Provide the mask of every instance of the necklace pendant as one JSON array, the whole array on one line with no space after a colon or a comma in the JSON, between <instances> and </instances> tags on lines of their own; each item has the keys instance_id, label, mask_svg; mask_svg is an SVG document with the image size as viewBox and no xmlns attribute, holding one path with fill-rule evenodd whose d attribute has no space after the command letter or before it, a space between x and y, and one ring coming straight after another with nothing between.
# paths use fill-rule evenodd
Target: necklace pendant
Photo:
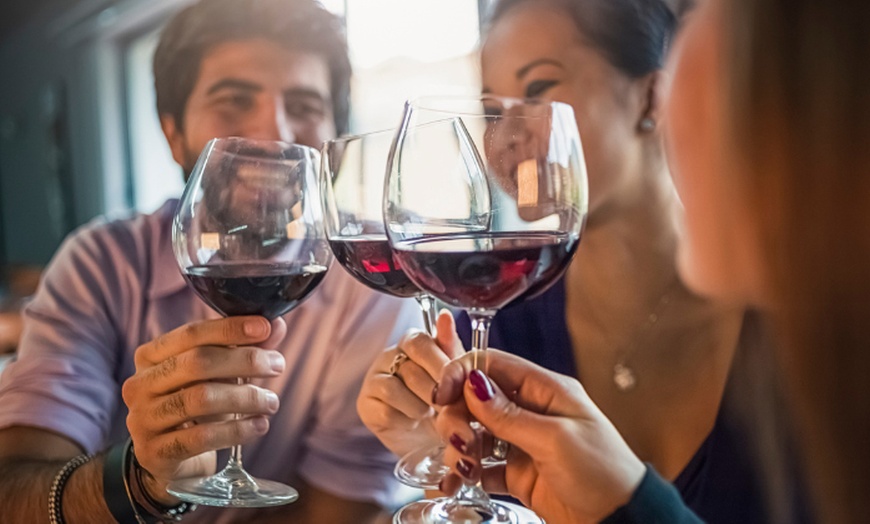
<instances>
[{"instance_id":1,"label":"necklace pendant","mask_svg":"<svg viewBox=\"0 0 870 524\"><path fill-rule=\"evenodd\" d=\"M617 363L613 369L613 381L617 388L622 392L626 392L634 389L636 382L636 377L633 371L622 363Z\"/></svg>"}]
</instances>

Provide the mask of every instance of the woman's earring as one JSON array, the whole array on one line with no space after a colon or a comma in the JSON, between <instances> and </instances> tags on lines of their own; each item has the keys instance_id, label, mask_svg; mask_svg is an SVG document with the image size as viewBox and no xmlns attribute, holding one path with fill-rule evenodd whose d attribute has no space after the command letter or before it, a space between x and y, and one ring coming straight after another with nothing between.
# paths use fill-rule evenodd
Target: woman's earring
<instances>
[{"instance_id":1,"label":"woman's earring","mask_svg":"<svg viewBox=\"0 0 870 524\"><path fill-rule=\"evenodd\" d=\"M649 133L655 130L656 126L656 121L652 118L646 117L641 120L639 126L640 131L645 133Z\"/></svg>"}]
</instances>

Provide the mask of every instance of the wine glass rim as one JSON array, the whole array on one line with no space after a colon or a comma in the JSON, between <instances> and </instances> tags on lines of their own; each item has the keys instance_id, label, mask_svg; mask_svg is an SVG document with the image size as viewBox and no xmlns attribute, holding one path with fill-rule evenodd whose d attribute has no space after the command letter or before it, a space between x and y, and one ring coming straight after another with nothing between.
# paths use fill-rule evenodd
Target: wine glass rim
<instances>
[{"instance_id":1,"label":"wine glass rim","mask_svg":"<svg viewBox=\"0 0 870 524\"><path fill-rule=\"evenodd\" d=\"M566 108L571 106L563 102L529 98L523 98L511 97L488 94L483 94L474 96L464 95L423 95L406 100L406 105L415 109L438 113L458 115L480 116L480 113L476 112L442 108L432 105L427 105L426 101L450 101L463 102L493 100L509 107L517 105L538 106L549 106L553 108Z\"/></svg>"},{"instance_id":2,"label":"wine glass rim","mask_svg":"<svg viewBox=\"0 0 870 524\"><path fill-rule=\"evenodd\" d=\"M242 159L248 159L254 161L276 163L281 164L290 163L297 164L301 159L280 158L267 156L260 156L238 152L228 151L222 144L245 142L265 144L273 144L285 149L298 149L306 152L310 155L312 153L320 153L317 149L303 144L286 142L281 140L260 139L236 136L230 136L228 137L217 137L210 140L207 149L210 151L218 151L222 154L230 157Z\"/></svg>"},{"instance_id":3,"label":"wine glass rim","mask_svg":"<svg viewBox=\"0 0 870 524\"><path fill-rule=\"evenodd\" d=\"M391 128L345 135L324 141L324 145L343 143L361 139L372 136L387 135L395 134L397 127Z\"/></svg>"}]
</instances>

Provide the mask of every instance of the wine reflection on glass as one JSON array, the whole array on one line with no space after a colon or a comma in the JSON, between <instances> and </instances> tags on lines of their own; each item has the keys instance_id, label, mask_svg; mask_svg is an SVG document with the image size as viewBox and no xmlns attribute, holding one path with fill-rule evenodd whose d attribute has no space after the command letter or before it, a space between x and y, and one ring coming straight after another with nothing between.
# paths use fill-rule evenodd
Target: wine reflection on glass
<instances>
[{"instance_id":1,"label":"wine reflection on glass","mask_svg":"<svg viewBox=\"0 0 870 524\"><path fill-rule=\"evenodd\" d=\"M524 296L541 293L558 280L568 266L577 247L587 211L588 199L585 165L572 109L565 104L491 97L474 98L428 97L408 102L388 159L388 179L384 197L384 221L389 242L406 274L418 286L449 305L466 310L472 322L473 366L484 371L490 321L500 308ZM400 524L517 523L519 514L510 504L491 501L478 483L467 481L454 497L414 502L399 510L393 521ZM478 456L478 468L485 463Z\"/></svg>"},{"instance_id":2,"label":"wine reflection on glass","mask_svg":"<svg viewBox=\"0 0 870 524\"><path fill-rule=\"evenodd\" d=\"M320 157L316 150L305 146L240 138L224 138L211 140L202 153L187 183L173 222L173 250L183 275L202 300L222 316L257 315L273 319L288 313L306 299L324 278L332 258L325 236L317 176ZM210 477L181 479L170 483L166 490L183 501L212 506L259 507L290 503L298 498L297 490L278 482L252 478L242 467L241 445L233 446L226 468Z\"/></svg>"}]
</instances>

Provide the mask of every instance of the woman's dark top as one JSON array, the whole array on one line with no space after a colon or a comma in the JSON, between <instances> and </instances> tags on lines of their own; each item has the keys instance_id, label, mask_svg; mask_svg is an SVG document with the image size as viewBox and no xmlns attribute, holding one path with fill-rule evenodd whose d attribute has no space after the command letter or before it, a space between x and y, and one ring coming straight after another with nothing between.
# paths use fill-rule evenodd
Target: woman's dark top
<instances>
[{"instance_id":1,"label":"woman's dark top","mask_svg":"<svg viewBox=\"0 0 870 524\"><path fill-rule=\"evenodd\" d=\"M748 437L740 433L724 408L728 401L727 391L712 431L674 483L686 505L705 521L712 524L752 524L770 522L765 513L764 493L761 489L760 476L751 459L751 444ZM492 322L489 345L522 357L553 371L576 377L576 363L566 321L564 278L537 298L510 305L499 312ZM457 330L466 347L470 347L470 321L463 312L457 316Z\"/></svg>"},{"instance_id":2,"label":"woman's dark top","mask_svg":"<svg viewBox=\"0 0 870 524\"><path fill-rule=\"evenodd\" d=\"M660 477L651 465L647 464L647 470L638 487L627 504L619 508L611 515L603 520L601 524L701 524L702 522L685 504L675 487Z\"/></svg>"}]
</instances>

